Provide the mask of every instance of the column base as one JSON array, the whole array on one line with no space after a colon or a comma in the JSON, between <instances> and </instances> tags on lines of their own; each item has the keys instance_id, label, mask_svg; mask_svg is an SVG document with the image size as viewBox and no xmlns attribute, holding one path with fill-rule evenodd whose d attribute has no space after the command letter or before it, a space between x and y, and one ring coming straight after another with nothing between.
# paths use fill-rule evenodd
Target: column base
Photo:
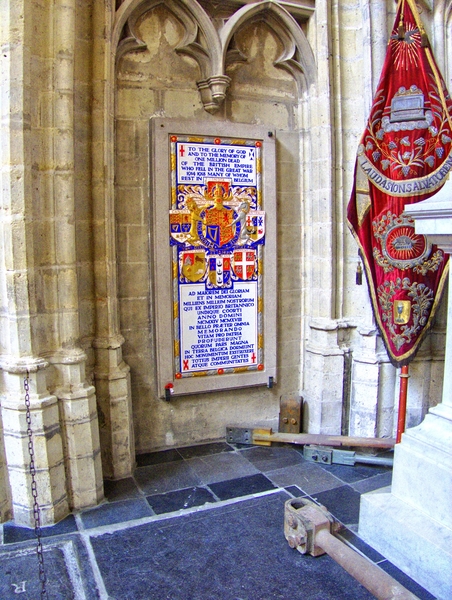
<instances>
[{"instance_id":1,"label":"column base","mask_svg":"<svg viewBox=\"0 0 452 600\"><path fill-rule=\"evenodd\" d=\"M362 539L392 562L396 566L440 600L452 599L452 530L446 527L429 516L391 494L389 488L385 490L361 495L359 534ZM435 494L435 490L431 488L431 494Z\"/></svg>"}]
</instances>

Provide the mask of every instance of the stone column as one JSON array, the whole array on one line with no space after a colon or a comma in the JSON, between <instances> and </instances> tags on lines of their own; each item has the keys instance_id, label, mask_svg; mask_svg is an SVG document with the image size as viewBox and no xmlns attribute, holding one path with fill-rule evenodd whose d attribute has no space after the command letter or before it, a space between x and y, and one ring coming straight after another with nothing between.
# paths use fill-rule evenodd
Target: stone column
<instances>
[{"instance_id":1,"label":"stone column","mask_svg":"<svg viewBox=\"0 0 452 600\"><path fill-rule=\"evenodd\" d=\"M85 369L86 356L81 350L65 351L61 356L53 357L53 365L57 368L60 381L60 385L56 387L55 392L59 401L59 410L63 439L68 495L71 508L80 509L98 504L103 498L103 477L100 452L99 425L96 403L95 388L86 382Z\"/></svg>"},{"instance_id":2,"label":"stone column","mask_svg":"<svg viewBox=\"0 0 452 600\"><path fill-rule=\"evenodd\" d=\"M396 371L389 361L381 339L375 327L366 327L362 326L358 329L360 346L353 351L350 400L349 435L355 436L378 437L392 437L394 424L394 390L396 383Z\"/></svg>"},{"instance_id":3,"label":"stone column","mask_svg":"<svg viewBox=\"0 0 452 600\"><path fill-rule=\"evenodd\" d=\"M75 68L76 0L58 0L54 2L53 15L54 28L53 45L54 70L53 83L53 153L48 162L53 164L54 214L55 266L53 275L56 279L57 297L54 304L58 312L58 337L59 349L47 357L57 371L55 393L60 401L60 411L66 467L68 495L71 507L78 509L95 505L103 498L103 483L95 392L94 387L86 382L85 371L86 354L78 347L80 341L75 210L75 112L74 108L75 94Z\"/></svg>"},{"instance_id":4,"label":"stone column","mask_svg":"<svg viewBox=\"0 0 452 600\"><path fill-rule=\"evenodd\" d=\"M24 378L28 377L29 385L30 419L37 491L41 525L50 525L60 520L68 514L69 510L65 483L66 483L61 431L59 422L58 401L54 395L49 394L46 384L46 368L49 364L42 360L23 359L14 363L2 363L2 416L6 457L8 468L8 474L12 495L13 516L16 523L30 527L35 527L33 507L34 501L31 484L29 441L25 397Z\"/></svg>"},{"instance_id":5,"label":"stone column","mask_svg":"<svg viewBox=\"0 0 452 600\"><path fill-rule=\"evenodd\" d=\"M371 545L439 599L444 600L452 598L452 461L452 279L449 274L448 320L442 403L430 409L422 423L404 433L400 444L396 444L395 453L392 489L383 492L366 494L361 497L359 533ZM414 217L416 233L425 235L447 253L452 255L452 191L448 181L439 193L427 200L407 207L404 211Z\"/></svg>"},{"instance_id":6,"label":"stone column","mask_svg":"<svg viewBox=\"0 0 452 600\"><path fill-rule=\"evenodd\" d=\"M92 176L93 194L94 256L96 306L96 338L93 344L96 351L96 364L95 369L96 391L99 412L100 436L104 477L118 479L130 476L135 466L135 455L131 398L130 370L122 358L122 347L124 340L120 333L117 288L116 250L114 199L114 111L115 57L116 47L112 47L112 39L120 39L113 35L114 25L114 12L109 1L96 1L93 6L93 110L92 114L93 132L93 172Z\"/></svg>"},{"instance_id":7,"label":"stone column","mask_svg":"<svg viewBox=\"0 0 452 600\"><path fill-rule=\"evenodd\" d=\"M344 390L348 385L349 374L347 357L349 349L344 337L345 333L350 326L349 324L326 319L313 319L309 325L311 330L309 340L306 345L305 364L305 371L310 375L305 377L305 384L302 393L304 400L304 412L303 417L304 429L311 433L320 433L334 435L341 435Z\"/></svg>"},{"instance_id":8,"label":"stone column","mask_svg":"<svg viewBox=\"0 0 452 600\"><path fill-rule=\"evenodd\" d=\"M1 204L0 233L0 296L2 311L0 322L0 395L6 458L12 497L13 515L17 523L34 527L33 501L29 471L30 457L28 451L28 441L23 380L25 373L30 372L30 412L39 503L41 507L41 524L46 525L59 520L68 513L64 464L57 400L47 387L47 362L38 356L39 351L38 332L40 328L36 299L35 238L33 234L32 130L31 126L32 100L31 78L33 49L33 3L24 0L2 5L2 57L1 132L0 159L2 182L0 188Z\"/></svg>"}]
</instances>

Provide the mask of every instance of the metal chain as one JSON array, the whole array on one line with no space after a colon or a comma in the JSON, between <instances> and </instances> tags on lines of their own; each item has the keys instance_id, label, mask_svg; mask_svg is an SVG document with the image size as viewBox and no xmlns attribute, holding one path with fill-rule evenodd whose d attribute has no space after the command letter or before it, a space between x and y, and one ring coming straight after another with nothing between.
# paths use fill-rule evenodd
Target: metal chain
<instances>
[{"instance_id":1,"label":"metal chain","mask_svg":"<svg viewBox=\"0 0 452 600\"><path fill-rule=\"evenodd\" d=\"M41 585L41 600L47 600L48 596L46 587L47 579L45 570L43 550L41 539L40 508L38 500L36 477L36 471L34 459L34 455L33 434L31 426L30 396L29 377L28 370L24 382L26 415L28 442L28 448L30 459L30 464L29 469L31 477L31 488L33 499L33 512L35 527L34 529L37 541L36 554L37 554L39 569L39 578Z\"/></svg>"}]
</instances>

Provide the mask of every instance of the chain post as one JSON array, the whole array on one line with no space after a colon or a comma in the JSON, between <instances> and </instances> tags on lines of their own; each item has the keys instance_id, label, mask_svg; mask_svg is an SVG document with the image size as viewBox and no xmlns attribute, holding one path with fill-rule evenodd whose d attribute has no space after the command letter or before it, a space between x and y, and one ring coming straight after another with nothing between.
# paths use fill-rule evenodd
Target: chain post
<instances>
[{"instance_id":1,"label":"chain post","mask_svg":"<svg viewBox=\"0 0 452 600\"><path fill-rule=\"evenodd\" d=\"M41 536L40 508L38 501L35 461L33 439L33 432L31 426L30 393L29 381L30 375L28 371L24 380L24 384L27 428L28 442L28 448L30 460L29 470L31 477L31 488L33 500L33 514L35 527L34 528L37 542L36 551L39 568L39 578L41 586L41 600L48 600L48 596L46 586L47 580L44 562L44 557Z\"/></svg>"}]
</instances>

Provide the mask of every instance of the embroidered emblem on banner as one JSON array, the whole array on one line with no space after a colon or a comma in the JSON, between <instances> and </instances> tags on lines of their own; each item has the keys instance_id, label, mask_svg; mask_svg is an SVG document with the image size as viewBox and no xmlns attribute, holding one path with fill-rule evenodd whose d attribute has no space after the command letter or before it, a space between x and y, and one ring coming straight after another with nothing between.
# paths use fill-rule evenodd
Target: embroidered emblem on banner
<instances>
[{"instance_id":1,"label":"embroidered emblem on banner","mask_svg":"<svg viewBox=\"0 0 452 600\"><path fill-rule=\"evenodd\" d=\"M380 242L381 252L377 244L372 251L377 264L383 268L385 272L390 272L396 268L401 270L410 269L415 269L419 272L430 270L436 270L443 259L441 252L435 260L428 260L431 255L432 247L425 236L416 234L413 219L404 215L398 216L389 212L378 221L373 221L373 228L375 240Z\"/></svg>"}]
</instances>

